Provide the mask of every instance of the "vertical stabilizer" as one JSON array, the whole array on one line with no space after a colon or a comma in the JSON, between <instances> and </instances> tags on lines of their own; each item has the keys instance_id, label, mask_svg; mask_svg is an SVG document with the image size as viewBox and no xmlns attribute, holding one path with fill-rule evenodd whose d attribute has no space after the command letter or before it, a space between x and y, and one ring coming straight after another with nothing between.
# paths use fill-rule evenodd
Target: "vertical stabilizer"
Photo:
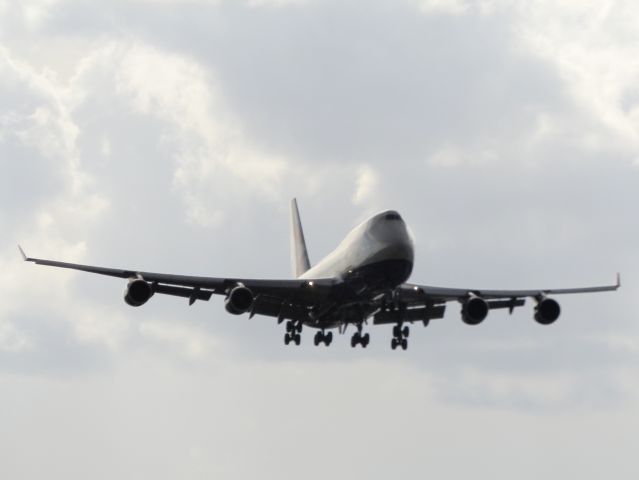
<instances>
[{"instance_id":1,"label":"vertical stabilizer","mask_svg":"<svg viewBox=\"0 0 639 480\"><path fill-rule=\"evenodd\" d=\"M303 232L296 199L293 199L291 203L291 259L292 271L295 277L299 277L310 268L310 264Z\"/></svg>"}]
</instances>

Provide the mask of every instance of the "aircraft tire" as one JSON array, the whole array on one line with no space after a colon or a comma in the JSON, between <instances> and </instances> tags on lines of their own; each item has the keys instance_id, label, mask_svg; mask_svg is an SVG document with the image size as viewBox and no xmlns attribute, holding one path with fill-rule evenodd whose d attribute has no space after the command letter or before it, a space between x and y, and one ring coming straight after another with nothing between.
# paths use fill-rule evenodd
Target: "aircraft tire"
<instances>
[{"instance_id":1,"label":"aircraft tire","mask_svg":"<svg viewBox=\"0 0 639 480\"><path fill-rule=\"evenodd\" d=\"M362 336L362 340L361 343L363 348L366 348L370 342L370 335L371 334L367 333Z\"/></svg>"},{"instance_id":2,"label":"aircraft tire","mask_svg":"<svg viewBox=\"0 0 639 480\"><path fill-rule=\"evenodd\" d=\"M332 343L333 337L333 333L331 332L329 332L324 335L324 342L327 347Z\"/></svg>"},{"instance_id":3,"label":"aircraft tire","mask_svg":"<svg viewBox=\"0 0 639 480\"><path fill-rule=\"evenodd\" d=\"M408 345L407 338L406 340L405 338L401 340L401 346L403 350L406 350Z\"/></svg>"},{"instance_id":4,"label":"aircraft tire","mask_svg":"<svg viewBox=\"0 0 639 480\"><path fill-rule=\"evenodd\" d=\"M404 326L401 333L402 333L402 336L408 338L409 336L410 331L408 326Z\"/></svg>"},{"instance_id":5,"label":"aircraft tire","mask_svg":"<svg viewBox=\"0 0 639 480\"><path fill-rule=\"evenodd\" d=\"M392 338L391 342L391 346L392 350L394 350L396 349L398 345L398 341L397 338Z\"/></svg>"},{"instance_id":6,"label":"aircraft tire","mask_svg":"<svg viewBox=\"0 0 639 480\"><path fill-rule=\"evenodd\" d=\"M314 345L317 346L324 340L322 337L322 335L321 331L319 331L315 334L314 339Z\"/></svg>"},{"instance_id":7,"label":"aircraft tire","mask_svg":"<svg viewBox=\"0 0 639 480\"><path fill-rule=\"evenodd\" d=\"M299 333L294 335L293 339L296 345L299 346L301 342L301 336Z\"/></svg>"},{"instance_id":8,"label":"aircraft tire","mask_svg":"<svg viewBox=\"0 0 639 480\"><path fill-rule=\"evenodd\" d=\"M285 345L289 345L291 338L289 334L287 332L284 337L284 341Z\"/></svg>"}]
</instances>

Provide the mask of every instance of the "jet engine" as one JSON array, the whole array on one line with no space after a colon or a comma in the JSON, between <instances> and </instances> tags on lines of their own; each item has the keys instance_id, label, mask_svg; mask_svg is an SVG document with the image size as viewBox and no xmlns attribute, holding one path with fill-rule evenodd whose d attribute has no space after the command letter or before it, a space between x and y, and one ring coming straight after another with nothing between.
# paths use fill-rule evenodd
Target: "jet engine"
<instances>
[{"instance_id":1,"label":"jet engine","mask_svg":"<svg viewBox=\"0 0 639 480\"><path fill-rule=\"evenodd\" d=\"M549 325L555 322L558 318L560 314L561 310L558 302L553 299L545 297L540 298L537 303L535 307L535 312L534 317L537 322L543 325Z\"/></svg>"},{"instance_id":2,"label":"jet engine","mask_svg":"<svg viewBox=\"0 0 639 480\"><path fill-rule=\"evenodd\" d=\"M130 280L124 293L124 300L128 305L136 307L143 305L152 297L154 293L152 285L140 278Z\"/></svg>"},{"instance_id":3,"label":"jet engine","mask_svg":"<svg viewBox=\"0 0 639 480\"><path fill-rule=\"evenodd\" d=\"M239 315L245 313L251 309L254 299L253 295L250 289L242 285L238 285L231 290L228 295L225 302L226 311L232 314Z\"/></svg>"},{"instance_id":4,"label":"jet engine","mask_svg":"<svg viewBox=\"0 0 639 480\"><path fill-rule=\"evenodd\" d=\"M462 320L469 325L478 325L485 319L489 311L489 304L483 299L476 296L470 296L464 303L462 309Z\"/></svg>"}]
</instances>

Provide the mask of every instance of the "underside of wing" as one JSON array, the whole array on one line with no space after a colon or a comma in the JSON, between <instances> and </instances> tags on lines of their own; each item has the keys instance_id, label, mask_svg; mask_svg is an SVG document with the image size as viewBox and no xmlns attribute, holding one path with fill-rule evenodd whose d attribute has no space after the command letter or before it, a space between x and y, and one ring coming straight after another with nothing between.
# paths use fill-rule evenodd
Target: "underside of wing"
<instances>
[{"instance_id":1,"label":"underside of wing","mask_svg":"<svg viewBox=\"0 0 639 480\"><path fill-rule=\"evenodd\" d=\"M114 277L128 280L125 296L126 302L133 306L144 305L155 293L188 298L191 305L198 300L209 300L214 294L226 296L226 308L230 313L239 314L248 312L252 315L260 314L282 318L299 319L304 316L308 308L329 295L334 282L329 279L308 280L224 278L218 277L190 276L149 272L130 269L109 268L28 257L20 247L24 260L35 264L75 270Z\"/></svg>"},{"instance_id":2,"label":"underside of wing","mask_svg":"<svg viewBox=\"0 0 639 480\"><path fill-rule=\"evenodd\" d=\"M591 293L610 291L617 290L620 286L620 277L618 273L616 283L611 285L588 287L553 289L506 290L485 289L453 288L408 284L402 285L402 295L442 302L454 300L462 300L470 295L481 297L485 299L536 298L549 295L568 294Z\"/></svg>"},{"instance_id":3,"label":"underside of wing","mask_svg":"<svg viewBox=\"0 0 639 480\"><path fill-rule=\"evenodd\" d=\"M480 324L486 317L490 310L499 309L508 309L511 313L517 307L524 306L526 298L532 298L537 302L535 308L535 319L538 323L545 324L553 323L560 316L560 306L550 295L574 294L604 292L617 290L620 286L620 277L618 274L616 284L602 286L554 289L508 290L458 288L452 288L411 284L404 284L395 292L396 302L402 308L389 311L385 310L376 319L376 323L390 323L397 322L402 315L408 318L415 317L426 322L430 319L443 317L443 310L447 302L458 301L462 306L461 315L465 323L472 325Z\"/></svg>"}]
</instances>

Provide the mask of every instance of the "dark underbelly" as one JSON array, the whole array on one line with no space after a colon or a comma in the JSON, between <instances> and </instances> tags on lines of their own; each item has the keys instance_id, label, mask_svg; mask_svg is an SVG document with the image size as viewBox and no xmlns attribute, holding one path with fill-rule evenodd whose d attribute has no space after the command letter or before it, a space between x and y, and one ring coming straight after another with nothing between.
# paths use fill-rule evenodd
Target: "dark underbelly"
<instances>
[{"instance_id":1,"label":"dark underbelly","mask_svg":"<svg viewBox=\"0 0 639 480\"><path fill-rule=\"evenodd\" d=\"M412 272L413 264L411 261L403 259L394 259L390 260L384 260L359 267L346 277L344 281L352 282L354 287L358 284L363 288L369 291L392 289L407 281Z\"/></svg>"}]
</instances>

